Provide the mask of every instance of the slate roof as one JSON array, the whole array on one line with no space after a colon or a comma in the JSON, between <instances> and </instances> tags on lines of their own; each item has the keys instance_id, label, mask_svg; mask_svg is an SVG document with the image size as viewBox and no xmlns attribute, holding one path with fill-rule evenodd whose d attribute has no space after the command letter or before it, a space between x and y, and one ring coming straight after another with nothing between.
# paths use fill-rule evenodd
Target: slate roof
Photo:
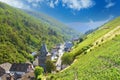
<instances>
[{"instance_id":1,"label":"slate roof","mask_svg":"<svg viewBox=\"0 0 120 80\"><path fill-rule=\"evenodd\" d=\"M5 74L5 70L1 67L0 68L0 77L4 75Z\"/></svg>"},{"instance_id":2,"label":"slate roof","mask_svg":"<svg viewBox=\"0 0 120 80\"><path fill-rule=\"evenodd\" d=\"M71 48L73 46L72 42L66 42L65 44L65 48Z\"/></svg>"},{"instance_id":3,"label":"slate roof","mask_svg":"<svg viewBox=\"0 0 120 80\"><path fill-rule=\"evenodd\" d=\"M40 51L40 53L44 53L46 56L48 54L48 50L46 44L44 43L41 48Z\"/></svg>"},{"instance_id":4,"label":"slate roof","mask_svg":"<svg viewBox=\"0 0 120 80\"><path fill-rule=\"evenodd\" d=\"M27 70L30 65L29 63L14 63L13 65L12 63L12 67L11 65L10 71L23 72L27 72Z\"/></svg>"}]
</instances>

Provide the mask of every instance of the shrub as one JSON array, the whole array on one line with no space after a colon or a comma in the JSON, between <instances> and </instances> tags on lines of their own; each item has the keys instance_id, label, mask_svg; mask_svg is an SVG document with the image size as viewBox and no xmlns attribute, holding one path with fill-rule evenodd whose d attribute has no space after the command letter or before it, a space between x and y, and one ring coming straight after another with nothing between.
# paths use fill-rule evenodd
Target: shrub
<instances>
[{"instance_id":1,"label":"shrub","mask_svg":"<svg viewBox=\"0 0 120 80\"><path fill-rule=\"evenodd\" d=\"M42 67L37 66L36 68L35 66L35 70L34 73L37 80L38 76L42 75L43 71L44 71Z\"/></svg>"},{"instance_id":2,"label":"shrub","mask_svg":"<svg viewBox=\"0 0 120 80\"><path fill-rule=\"evenodd\" d=\"M42 80L42 75L39 75L37 78L37 80Z\"/></svg>"},{"instance_id":3,"label":"shrub","mask_svg":"<svg viewBox=\"0 0 120 80\"><path fill-rule=\"evenodd\" d=\"M55 70L55 66L53 62L49 60L47 60L46 63L46 69L48 73L52 73L50 72Z\"/></svg>"},{"instance_id":4,"label":"shrub","mask_svg":"<svg viewBox=\"0 0 120 80\"><path fill-rule=\"evenodd\" d=\"M73 57L75 57L71 54L69 54L65 53L62 57L62 64L70 65L73 61Z\"/></svg>"}]
</instances>

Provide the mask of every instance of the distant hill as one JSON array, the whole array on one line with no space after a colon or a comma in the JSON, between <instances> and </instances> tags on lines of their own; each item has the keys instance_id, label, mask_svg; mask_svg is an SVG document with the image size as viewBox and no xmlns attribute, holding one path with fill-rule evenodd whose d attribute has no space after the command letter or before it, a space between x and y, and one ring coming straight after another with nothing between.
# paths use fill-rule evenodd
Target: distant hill
<instances>
[{"instance_id":1,"label":"distant hill","mask_svg":"<svg viewBox=\"0 0 120 80\"><path fill-rule=\"evenodd\" d=\"M52 78L52 80L119 80L120 78L120 17L117 18L107 23L98 29L99 30L94 31L88 35L86 39L82 42L77 45L76 48L72 49L72 51L70 53L66 54L64 54L64 57L68 58L66 60L68 61L73 60L71 61L75 60L69 67L62 71L56 74L52 75L51 75L47 78Z\"/></svg>"},{"instance_id":2,"label":"distant hill","mask_svg":"<svg viewBox=\"0 0 120 80\"><path fill-rule=\"evenodd\" d=\"M24 10L25 12L38 19L44 23L48 25L47 26L53 29L63 36L64 38L64 40L70 40L72 38L77 36L78 34L79 36L79 33L71 28L70 28L64 24L53 18L47 15L40 12L37 12L28 10Z\"/></svg>"},{"instance_id":3,"label":"distant hill","mask_svg":"<svg viewBox=\"0 0 120 80\"><path fill-rule=\"evenodd\" d=\"M43 42L45 42L47 45L49 49L55 44L58 43L63 42L63 36L61 35L57 32L51 28L46 24L32 17L24 12L20 10L9 6L5 4L0 2L0 63L9 62L13 63L16 62L25 62L27 58L28 59L31 59L31 56L28 54L34 51L39 50L42 43Z\"/></svg>"}]
</instances>

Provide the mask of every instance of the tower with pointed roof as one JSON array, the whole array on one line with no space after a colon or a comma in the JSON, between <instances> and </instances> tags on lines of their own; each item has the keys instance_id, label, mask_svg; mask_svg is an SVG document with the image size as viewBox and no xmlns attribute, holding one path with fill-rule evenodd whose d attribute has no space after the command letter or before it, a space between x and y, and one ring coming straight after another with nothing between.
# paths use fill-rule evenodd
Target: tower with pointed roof
<instances>
[{"instance_id":1,"label":"tower with pointed roof","mask_svg":"<svg viewBox=\"0 0 120 80\"><path fill-rule=\"evenodd\" d=\"M45 65L47 58L48 60L50 56L50 52L49 54L46 44L44 43L41 48L39 52L38 60L39 66L43 67L44 69L45 72L46 70L46 63Z\"/></svg>"}]
</instances>

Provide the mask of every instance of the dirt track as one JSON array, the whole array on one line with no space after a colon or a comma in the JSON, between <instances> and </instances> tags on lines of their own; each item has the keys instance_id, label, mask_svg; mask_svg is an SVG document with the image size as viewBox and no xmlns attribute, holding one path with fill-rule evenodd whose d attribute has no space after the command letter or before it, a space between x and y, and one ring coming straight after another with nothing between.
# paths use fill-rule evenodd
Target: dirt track
<instances>
[{"instance_id":1,"label":"dirt track","mask_svg":"<svg viewBox=\"0 0 120 80\"><path fill-rule=\"evenodd\" d=\"M110 40L116 36L114 35L116 35L120 34L120 26L119 26L115 28L114 29L107 33L103 36L98 39L92 44L93 46L89 49L86 51L88 52L92 49L93 49L101 44L106 42L106 41Z\"/></svg>"}]
</instances>

